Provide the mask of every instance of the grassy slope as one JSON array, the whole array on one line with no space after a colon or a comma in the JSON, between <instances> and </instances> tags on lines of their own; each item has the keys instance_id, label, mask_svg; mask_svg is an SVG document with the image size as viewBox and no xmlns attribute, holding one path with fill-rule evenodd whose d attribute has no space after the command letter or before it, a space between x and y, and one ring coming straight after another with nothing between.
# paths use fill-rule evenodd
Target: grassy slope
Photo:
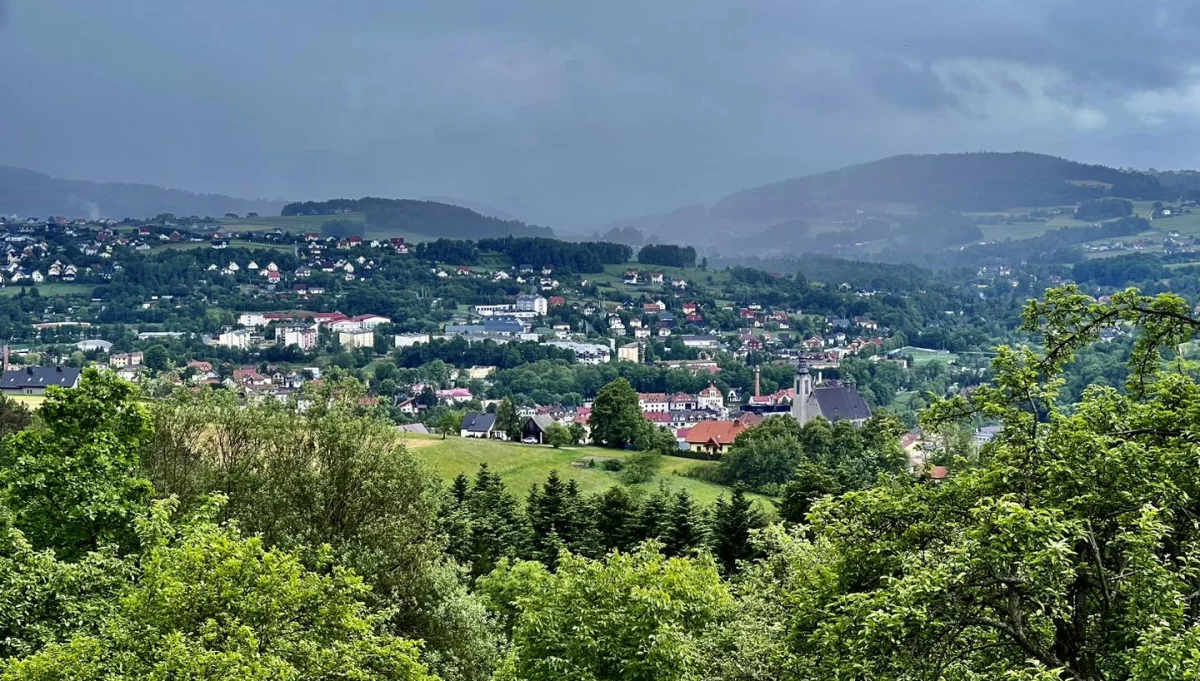
<instances>
[{"instance_id":1,"label":"grassy slope","mask_svg":"<svg viewBox=\"0 0 1200 681\"><path fill-rule=\"evenodd\" d=\"M555 449L549 447L451 437L443 440L435 436L406 435L406 441L411 450L435 467L445 480L450 480L460 473L473 476L481 464L486 462L491 470L499 474L509 488L522 499L532 484L544 482L550 470L557 470L563 479L575 479L584 493L601 492L620 483L617 474L605 471L599 467L585 468L573 466L572 462L587 456L625 458L624 452L587 447ZM681 472L693 466L713 464L679 457L665 457L664 464L657 479L639 487L652 490L661 482L672 490L685 489L701 504L709 504L728 490L722 486L683 476ZM764 510L770 510L770 504L759 496L760 504Z\"/></svg>"},{"instance_id":2,"label":"grassy slope","mask_svg":"<svg viewBox=\"0 0 1200 681\"><path fill-rule=\"evenodd\" d=\"M22 281L15 284L8 284L0 289L0 297L12 297L18 295L22 289L27 290L37 287L40 296L44 297L63 296L90 296L95 287L87 284L59 283L50 283L34 284L29 281Z\"/></svg>"}]
</instances>

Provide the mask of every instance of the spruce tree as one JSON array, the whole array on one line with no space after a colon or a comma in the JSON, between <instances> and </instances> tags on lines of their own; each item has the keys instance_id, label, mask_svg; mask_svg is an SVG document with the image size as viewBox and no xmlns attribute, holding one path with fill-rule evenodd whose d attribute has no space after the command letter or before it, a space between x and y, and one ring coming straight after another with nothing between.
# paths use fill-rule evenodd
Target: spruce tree
<instances>
[{"instance_id":1,"label":"spruce tree","mask_svg":"<svg viewBox=\"0 0 1200 681\"><path fill-rule=\"evenodd\" d=\"M600 545L606 553L615 550L626 552L632 549L636 543L636 531L635 520L638 509L638 502L624 487L614 486L603 493L593 497L592 504L595 525Z\"/></svg>"},{"instance_id":2,"label":"spruce tree","mask_svg":"<svg viewBox=\"0 0 1200 681\"><path fill-rule=\"evenodd\" d=\"M515 558L520 556L525 543L526 530L525 521L517 499L506 488L498 475L491 473L486 464L481 464L472 488L467 497L466 509L471 529L471 543L468 558L462 561L469 565L472 577L477 577L491 571L499 559L504 557Z\"/></svg>"},{"instance_id":3,"label":"spruce tree","mask_svg":"<svg viewBox=\"0 0 1200 681\"><path fill-rule=\"evenodd\" d=\"M567 487L559 476L557 470L552 470L540 489L535 484L531 489L526 505L531 533L530 538L530 557L552 567L557 564L557 555L560 548L569 543L571 518ZM552 534L555 541L550 541Z\"/></svg>"},{"instance_id":4,"label":"spruce tree","mask_svg":"<svg viewBox=\"0 0 1200 681\"><path fill-rule=\"evenodd\" d=\"M675 495L670 512L670 521L668 530L664 540L664 549L667 555L674 556L684 555L700 545L703 540L703 534L697 518L695 504L686 490L681 490Z\"/></svg>"},{"instance_id":5,"label":"spruce tree","mask_svg":"<svg viewBox=\"0 0 1200 681\"><path fill-rule=\"evenodd\" d=\"M671 499L665 487L659 487L657 491L645 499L639 508L635 523L636 538L638 542L662 539L669 528Z\"/></svg>"},{"instance_id":6,"label":"spruce tree","mask_svg":"<svg viewBox=\"0 0 1200 681\"><path fill-rule=\"evenodd\" d=\"M465 474L459 473L452 482L450 489L451 496L456 504L460 505L464 503L470 491L470 482Z\"/></svg>"},{"instance_id":7,"label":"spruce tree","mask_svg":"<svg viewBox=\"0 0 1200 681\"><path fill-rule=\"evenodd\" d=\"M737 561L744 561L754 557L757 553L750 541L751 530L765 526L762 514L755 508L752 501L747 498L743 487L739 485L734 487L731 499L727 502L723 496L717 499L713 509L711 543L713 552L726 574L735 574L738 569Z\"/></svg>"}]
</instances>

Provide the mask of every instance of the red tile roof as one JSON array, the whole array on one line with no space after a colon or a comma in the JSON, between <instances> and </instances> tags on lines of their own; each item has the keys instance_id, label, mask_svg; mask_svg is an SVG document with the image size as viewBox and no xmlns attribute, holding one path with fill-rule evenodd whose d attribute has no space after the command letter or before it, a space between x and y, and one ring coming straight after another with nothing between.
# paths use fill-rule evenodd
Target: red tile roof
<instances>
[{"instance_id":1,"label":"red tile roof","mask_svg":"<svg viewBox=\"0 0 1200 681\"><path fill-rule=\"evenodd\" d=\"M723 446L731 444L747 427L740 421L717 421L700 421L687 432L686 439L689 444L706 444L710 442Z\"/></svg>"}]
</instances>

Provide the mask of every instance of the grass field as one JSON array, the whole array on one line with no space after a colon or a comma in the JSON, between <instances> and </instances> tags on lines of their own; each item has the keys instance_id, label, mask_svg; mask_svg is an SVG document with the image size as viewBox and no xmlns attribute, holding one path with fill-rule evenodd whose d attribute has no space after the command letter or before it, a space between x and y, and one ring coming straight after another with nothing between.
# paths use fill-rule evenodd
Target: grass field
<instances>
[{"instance_id":1,"label":"grass field","mask_svg":"<svg viewBox=\"0 0 1200 681\"><path fill-rule=\"evenodd\" d=\"M952 362L957 361L958 357L953 353L942 351L906 346L898 350L897 353L902 355L911 356L915 365L926 364L935 361L940 361L948 364Z\"/></svg>"},{"instance_id":2,"label":"grass field","mask_svg":"<svg viewBox=\"0 0 1200 681\"><path fill-rule=\"evenodd\" d=\"M562 478L576 480L582 491L589 494L603 491L620 483L616 473L605 471L599 466L588 468L573 466L573 462L589 456L615 458L625 458L626 452L588 447L571 447L558 450L542 446L452 437L444 440L436 436L406 435L406 444L411 450L429 463L448 481L460 473L473 477L481 463L486 463L519 498L523 498L531 485L543 483L551 470L557 470ZM637 486L647 490L655 489L661 483L673 490L685 489L700 503L707 505L728 491L726 487L683 476L682 472L694 466L714 465L710 463L679 457L664 457L664 464L656 480ZM771 505L764 497L756 497L764 511L771 511Z\"/></svg>"},{"instance_id":3,"label":"grass field","mask_svg":"<svg viewBox=\"0 0 1200 681\"><path fill-rule=\"evenodd\" d=\"M24 282L19 282L15 284L10 284L0 288L0 297L14 297L22 291L37 288L40 296L44 297L63 296L90 296L95 287L85 284L59 283L45 283L36 285Z\"/></svg>"},{"instance_id":4,"label":"grass field","mask_svg":"<svg viewBox=\"0 0 1200 681\"><path fill-rule=\"evenodd\" d=\"M45 400L45 396L39 395L13 395L8 398L18 403L23 404L29 408L35 410L39 408Z\"/></svg>"},{"instance_id":5,"label":"grass field","mask_svg":"<svg viewBox=\"0 0 1200 681\"><path fill-rule=\"evenodd\" d=\"M229 241L229 247L237 247L251 249L261 249L277 251L285 253L294 253L296 248L294 245L256 242L238 239ZM175 242L161 245L157 247L163 249L186 250L192 250L206 248L211 248L211 243L207 242Z\"/></svg>"},{"instance_id":6,"label":"grass field","mask_svg":"<svg viewBox=\"0 0 1200 681\"><path fill-rule=\"evenodd\" d=\"M314 215L278 216L266 216L254 218L226 219L221 221L223 228L227 230L236 232L267 231L278 229L295 233L312 232L319 232L323 224L331 220L347 220L355 222L363 222L364 216L360 212L342 215Z\"/></svg>"}]
</instances>

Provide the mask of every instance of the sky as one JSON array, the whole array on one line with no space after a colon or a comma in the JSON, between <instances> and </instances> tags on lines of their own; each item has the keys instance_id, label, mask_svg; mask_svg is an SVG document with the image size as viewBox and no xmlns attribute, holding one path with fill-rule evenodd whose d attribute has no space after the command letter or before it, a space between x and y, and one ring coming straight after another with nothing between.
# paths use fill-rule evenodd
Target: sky
<instances>
[{"instance_id":1,"label":"sky","mask_svg":"<svg viewBox=\"0 0 1200 681\"><path fill-rule=\"evenodd\" d=\"M1174 0L611 0L587 3L558 0L203 0L0 0L0 162L68 178L136 182L250 197L305 199L363 196L461 198L564 231L589 229L628 217L713 201L740 189L895 154L990 150L1029 150L1122 167L1194 168L1200 165L1200 1Z\"/></svg>"}]
</instances>

